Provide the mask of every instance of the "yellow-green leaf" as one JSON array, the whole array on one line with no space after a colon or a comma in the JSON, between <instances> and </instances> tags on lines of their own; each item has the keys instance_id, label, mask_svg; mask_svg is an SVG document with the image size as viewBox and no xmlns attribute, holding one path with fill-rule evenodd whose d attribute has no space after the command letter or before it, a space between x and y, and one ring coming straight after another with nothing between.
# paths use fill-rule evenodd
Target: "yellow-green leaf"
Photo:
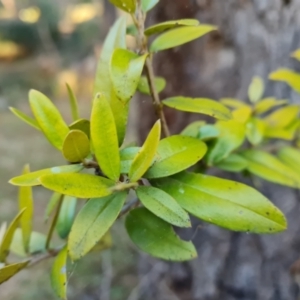
<instances>
[{"instance_id":1,"label":"yellow-green leaf","mask_svg":"<svg viewBox=\"0 0 300 300\"><path fill-rule=\"evenodd\" d=\"M266 152L261 151L257 150L249 150L241 154L243 157L248 160L248 171L266 180L276 183L288 186L295 188L300 188L300 175L295 171L291 168L283 163L274 156Z\"/></svg>"},{"instance_id":2,"label":"yellow-green leaf","mask_svg":"<svg viewBox=\"0 0 300 300\"><path fill-rule=\"evenodd\" d=\"M300 109L299 105L290 105L277 110L266 117L264 120L269 126L274 127L280 128L284 128L288 126L294 121L298 118L299 113Z\"/></svg>"},{"instance_id":3,"label":"yellow-green leaf","mask_svg":"<svg viewBox=\"0 0 300 300\"><path fill-rule=\"evenodd\" d=\"M59 253L55 259L52 267L51 274L51 284L53 289L57 296L61 299L67 299L67 259L68 255L67 251L67 247L64 247Z\"/></svg>"},{"instance_id":4,"label":"yellow-green leaf","mask_svg":"<svg viewBox=\"0 0 300 300\"><path fill-rule=\"evenodd\" d=\"M278 158L285 164L294 170L299 174L300 174L300 152L298 149L291 147L284 147L279 150L277 154Z\"/></svg>"},{"instance_id":5,"label":"yellow-green leaf","mask_svg":"<svg viewBox=\"0 0 300 300\"><path fill-rule=\"evenodd\" d=\"M64 158L68 161L72 163L81 162L89 155L90 151L90 143L88 138L86 134L79 130L71 130L66 137L64 141L62 150Z\"/></svg>"},{"instance_id":6,"label":"yellow-green leaf","mask_svg":"<svg viewBox=\"0 0 300 300\"><path fill-rule=\"evenodd\" d=\"M54 192L51 197L47 205L44 218L45 222L47 222L51 214L56 206L63 195L62 195L59 193Z\"/></svg>"},{"instance_id":7,"label":"yellow-green leaf","mask_svg":"<svg viewBox=\"0 0 300 300\"><path fill-rule=\"evenodd\" d=\"M19 110L15 108L11 107L9 107L10 111L17 117L21 120L23 121L34 128L40 131L41 130L39 125L36 120L28 116Z\"/></svg>"},{"instance_id":8,"label":"yellow-green leaf","mask_svg":"<svg viewBox=\"0 0 300 300\"><path fill-rule=\"evenodd\" d=\"M72 116L74 122L78 120L79 120L78 102L76 97L73 91L69 85L67 84L66 84L68 92L70 104L71 108Z\"/></svg>"},{"instance_id":9,"label":"yellow-green leaf","mask_svg":"<svg viewBox=\"0 0 300 300\"><path fill-rule=\"evenodd\" d=\"M127 196L127 192L122 191L114 194L107 197L92 199L87 202L76 218L68 240L68 249L72 260L78 260L88 253L101 239L115 222L123 206Z\"/></svg>"},{"instance_id":10,"label":"yellow-green leaf","mask_svg":"<svg viewBox=\"0 0 300 300\"><path fill-rule=\"evenodd\" d=\"M98 64L96 76L95 80L94 97L99 93L103 93L110 104L113 114L116 125L118 136L119 144L121 145L125 137L128 114L129 105L122 102L118 99L114 90L110 75L110 63L112 55L115 49L119 48L126 49L126 19L127 18L123 17L117 20L109 32L105 40L102 50L100 59Z\"/></svg>"},{"instance_id":11,"label":"yellow-green leaf","mask_svg":"<svg viewBox=\"0 0 300 300\"><path fill-rule=\"evenodd\" d=\"M136 8L136 1L138 0L111 0L109 1L117 7L129 13L133 14L135 12Z\"/></svg>"},{"instance_id":12,"label":"yellow-green leaf","mask_svg":"<svg viewBox=\"0 0 300 300\"><path fill-rule=\"evenodd\" d=\"M40 181L43 186L51 190L65 195L72 196L78 198L95 198L107 196L111 193L109 189L115 184L112 181L103 177L87 174L75 174L57 174L47 175L40 177Z\"/></svg>"},{"instance_id":13,"label":"yellow-green leaf","mask_svg":"<svg viewBox=\"0 0 300 300\"><path fill-rule=\"evenodd\" d=\"M288 100L277 100L276 98L270 97L262 100L255 104L255 106L254 113L258 115L261 114L268 112L270 110L275 107L283 105L288 103Z\"/></svg>"},{"instance_id":14,"label":"yellow-green leaf","mask_svg":"<svg viewBox=\"0 0 300 300\"><path fill-rule=\"evenodd\" d=\"M31 90L29 94L29 100L31 108L36 119L42 131L51 144L56 148L60 150L62 149L63 143L64 140L69 131L68 127L64 121L60 113L51 100L41 93L35 90Z\"/></svg>"},{"instance_id":15,"label":"yellow-green leaf","mask_svg":"<svg viewBox=\"0 0 300 300\"><path fill-rule=\"evenodd\" d=\"M185 136L175 135L164 139L160 141L157 151L156 159L154 163L150 168L145 175L146 178L155 178L166 177L175 174L184 170L192 166L198 162L205 154L207 150L206 144L199 140L191 137Z\"/></svg>"},{"instance_id":16,"label":"yellow-green leaf","mask_svg":"<svg viewBox=\"0 0 300 300\"><path fill-rule=\"evenodd\" d=\"M263 140L266 128L266 124L261 120L256 118L253 118L249 120L246 125L246 135L249 141L252 145L257 145L263 141L261 140Z\"/></svg>"},{"instance_id":17,"label":"yellow-green leaf","mask_svg":"<svg viewBox=\"0 0 300 300\"><path fill-rule=\"evenodd\" d=\"M248 105L247 105L240 100L239 99L229 98L224 98L220 99L220 102L226 106L231 108L236 109L244 107L247 107L252 108Z\"/></svg>"},{"instance_id":18,"label":"yellow-green leaf","mask_svg":"<svg viewBox=\"0 0 300 300\"><path fill-rule=\"evenodd\" d=\"M17 186L35 186L40 185L39 178L44 175L56 174L67 173L75 173L80 171L84 168L82 164L73 164L75 165L70 165L54 167L33 172L27 174L12 178L9 182L10 183Z\"/></svg>"},{"instance_id":19,"label":"yellow-green leaf","mask_svg":"<svg viewBox=\"0 0 300 300\"><path fill-rule=\"evenodd\" d=\"M194 98L196 99L185 97L174 97L163 100L163 104L169 107L182 111L190 112L199 113L211 116L218 119L224 120L228 120L232 118L231 114L227 107L213 100L202 98Z\"/></svg>"},{"instance_id":20,"label":"yellow-green leaf","mask_svg":"<svg viewBox=\"0 0 300 300\"><path fill-rule=\"evenodd\" d=\"M159 1L160 0L142 0L141 5L142 5L142 9L145 13L146 12L152 9Z\"/></svg>"},{"instance_id":21,"label":"yellow-green leaf","mask_svg":"<svg viewBox=\"0 0 300 300\"><path fill-rule=\"evenodd\" d=\"M139 180L146 172L152 164L155 156L160 139L161 133L161 124L160 120L155 123L155 124L149 134L144 144L139 151L135 157L131 165L131 167L129 173L129 177L130 181L135 182Z\"/></svg>"},{"instance_id":22,"label":"yellow-green leaf","mask_svg":"<svg viewBox=\"0 0 300 300\"><path fill-rule=\"evenodd\" d=\"M130 170L133 159L134 159L140 150L140 147L127 147L129 148L125 148L120 151L121 167L121 174L128 174Z\"/></svg>"},{"instance_id":23,"label":"yellow-green leaf","mask_svg":"<svg viewBox=\"0 0 300 300\"><path fill-rule=\"evenodd\" d=\"M248 95L250 102L255 103L262 99L262 95L263 97L265 86L264 88L264 83L261 77L256 76L254 76L248 90Z\"/></svg>"},{"instance_id":24,"label":"yellow-green leaf","mask_svg":"<svg viewBox=\"0 0 300 300\"><path fill-rule=\"evenodd\" d=\"M248 162L241 156L237 154L233 153L223 160L215 165L217 167L223 170L231 172L240 172L246 169L248 165Z\"/></svg>"},{"instance_id":25,"label":"yellow-green leaf","mask_svg":"<svg viewBox=\"0 0 300 300\"><path fill-rule=\"evenodd\" d=\"M300 49L298 49L292 53L291 56L292 57L298 60L299 62L300 60Z\"/></svg>"},{"instance_id":26,"label":"yellow-green leaf","mask_svg":"<svg viewBox=\"0 0 300 300\"><path fill-rule=\"evenodd\" d=\"M282 231L286 229L286 221L283 213L266 198L256 190L243 184L236 182L206 175L183 172L169 178L156 180L152 183L157 187L163 190L169 194L186 210L193 215L207 222L235 231L245 231L257 233L273 233Z\"/></svg>"},{"instance_id":27,"label":"yellow-green leaf","mask_svg":"<svg viewBox=\"0 0 300 300\"><path fill-rule=\"evenodd\" d=\"M182 20L177 20L167 21L162 23L156 24L152 26L147 28L144 33L148 36L155 34L161 33L161 32L172 29L177 27L184 26L197 26L201 23L198 20L194 19L180 19Z\"/></svg>"},{"instance_id":28,"label":"yellow-green leaf","mask_svg":"<svg viewBox=\"0 0 300 300\"><path fill-rule=\"evenodd\" d=\"M239 108L238 108L233 111L232 113L233 119L240 123L244 124L251 118L252 112L252 108L248 106L244 106Z\"/></svg>"},{"instance_id":29,"label":"yellow-green leaf","mask_svg":"<svg viewBox=\"0 0 300 300\"><path fill-rule=\"evenodd\" d=\"M116 49L113 54L111 60L110 69L110 73L115 92L117 96L122 102L126 103L132 98L136 91L138 86L139 82L144 66L148 54L140 56L132 52L125 49Z\"/></svg>"},{"instance_id":30,"label":"yellow-green leaf","mask_svg":"<svg viewBox=\"0 0 300 300\"><path fill-rule=\"evenodd\" d=\"M153 42L150 47L150 52L156 52L176 47L194 40L201 37L208 33L217 29L215 26L209 25L203 24L205 25L193 26L186 26L178 28L173 29L162 34L156 38Z\"/></svg>"},{"instance_id":31,"label":"yellow-green leaf","mask_svg":"<svg viewBox=\"0 0 300 300\"><path fill-rule=\"evenodd\" d=\"M29 248L29 245L32 228L33 210L33 201L32 188L27 186L21 186L19 189L19 209L21 212L24 208L25 210L20 220L20 224L22 231L23 243L25 251L27 252ZM22 174L25 175L30 173L30 170L29 165L25 165Z\"/></svg>"},{"instance_id":32,"label":"yellow-green leaf","mask_svg":"<svg viewBox=\"0 0 300 300\"><path fill-rule=\"evenodd\" d=\"M91 135L92 141L94 148L95 155L103 173L108 177L114 181L118 181L120 176L120 158L118 140L117 131L116 126L114 120L113 113L109 104L104 95L105 94L99 94L94 99L91 117Z\"/></svg>"},{"instance_id":33,"label":"yellow-green leaf","mask_svg":"<svg viewBox=\"0 0 300 300\"><path fill-rule=\"evenodd\" d=\"M184 136L187 136L197 138L199 137L200 130L204 125L205 127L206 122L204 121L196 121L190 124L185 128L184 129L180 134Z\"/></svg>"},{"instance_id":34,"label":"yellow-green leaf","mask_svg":"<svg viewBox=\"0 0 300 300\"><path fill-rule=\"evenodd\" d=\"M30 261L29 260L24 262L9 265L2 268L0 268L0 284L8 280L19 272L23 269L28 265Z\"/></svg>"},{"instance_id":35,"label":"yellow-green leaf","mask_svg":"<svg viewBox=\"0 0 300 300\"><path fill-rule=\"evenodd\" d=\"M139 81L138 86L137 88L139 92L149 95L151 95L151 93L147 78L145 76L141 76L140 80ZM162 77L155 77L154 82L156 90L159 93L163 91L165 89L166 85L166 80Z\"/></svg>"},{"instance_id":36,"label":"yellow-green leaf","mask_svg":"<svg viewBox=\"0 0 300 300\"><path fill-rule=\"evenodd\" d=\"M11 243L12 242L15 231L17 228L19 224L21 218L26 209L25 207L23 210L19 212L19 213L11 223L6 232L3 238L0 248L0 262L5 262L8 255L9 255L9 251Z\"/></svg>"},{"instance_id":37,"label":"yellow-green leaf","mask_svg":"<svg viewBox=\"0 0 300 300\"><path fill-rule=\"evenodd\" d=\"M87 135L88 138L90 138L90 121L85 119L80 119L76 121L69 125L69 129L72 130L79 130L83 132Z\"/></svg>"},{"instance_id":38,"label":"yellow-green leaf","mask_svg":"<svg viewBox=\"0 0 300 300\"><path fill-rule=\"evenodd\" d=\"M191 224L189 216L173 198L162 190L149 186L141 186L137 188L136 192L139 199L146 208L154 214L165 221L175 226L182 227L191 227Z\"/></svg>"},{"instance_id":39,"label":"yellow-green leaf","mask_svg":"<svg viewBox=\"0 0 300 300\"><path fill-rule=\"evenodd\" d=\"M300 74L294 71L289 69L282 68L280 69L279 69L269 75L269 79L276 81L281 81L286 83L293 89L297 92L300 93Z\"/></svg>"},{"instance_id":40,"label":"yellow-green leaf","mask_svg":"<svg viewBox=\"0 0 300 300\"><path fill-rule=\"evenodd\" d=\"M274 127L268 127L268 125L265 129L264 133L264 137L267 138L281 139L290 141L294 139L295 134L295 130L286 129Z\"/></svg>"},{"instance_id":41,"label":"yellow-green leaf","mask_svg":"<svg viewBox=\"0 0 300 300\"><path fill-rule=\"evenodd\" d=\"M179 238L174 231L171 225L154 215L145 208L138 208L131 211L126 218L126 228L130 238L137 247L143 251L155 257L172 261L186 261L197 257L197 253L194 245L190 242L184 241Z\"/></svg>"}]
</instances>

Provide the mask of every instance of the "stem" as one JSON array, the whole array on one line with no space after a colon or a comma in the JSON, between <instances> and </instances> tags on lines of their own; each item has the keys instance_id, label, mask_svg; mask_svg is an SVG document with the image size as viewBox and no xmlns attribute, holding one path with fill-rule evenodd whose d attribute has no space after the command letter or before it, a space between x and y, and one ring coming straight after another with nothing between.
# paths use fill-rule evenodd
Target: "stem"
<instances>
[{"instance_id":1,"label":"stem","mask_svg":"<svg viewBox=\"0 0 300 300\"><path fill-rule=\"evenodd\" d=\"M123 216L133 208L138 206L139 204L139 200L140 199L136 198L126 204L122 209L122 210L119 215L118 218L121 218Z\"/></svg>"},{"instance_id":2,"label":"stem","mask_svg":"<svg viewBox=\"0 0 300 300\"><path fill-rule=\"evenodd\" d=\"M31 259L31 261L28 266L29 267L31 267L47 259L57 256L59 252L63 249L65 245L56 249L52 249L47 252L43 254L37 255L38 254L34 255Z\"/></svg>"}]
</instances>

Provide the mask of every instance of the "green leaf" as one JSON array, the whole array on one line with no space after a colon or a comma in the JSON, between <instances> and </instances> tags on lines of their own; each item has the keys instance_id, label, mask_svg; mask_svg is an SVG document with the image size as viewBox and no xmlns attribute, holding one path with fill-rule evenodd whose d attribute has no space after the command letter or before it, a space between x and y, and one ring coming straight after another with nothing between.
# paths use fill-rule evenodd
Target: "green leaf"
<instances>
[{"instance_id":1,"label":"green leaf","mask_svg":"<svg viewBox=\"0 0 300 300\"><path fill-rule=\"evenodd\" d=\"M195 247L191 242L187 242L180 239L173 230L171 225L162 220L144 208L138 208L131 211L126 218L126 229L131 239L136 246L143 251L155 257L167 260L176 261L186 261L197 257L197 253Z\"/></svg>"},{"instance_id":2,"label":"green leaf","mask_svg":"<svg viewBox=\"0 0 300 300\"><path fill-rule=\"evenodd\" d=\"M47 222L50 216L54 209L57 205L60 199L63 195L62 195L59 193L54 192L51 197L47 205L44 218L45 222Z\"/></svg>"},{"instance_id":3,"label":"green leaf","mask_svg":"<svg viewBox=\"0 0 300 300\"><path fill-rule=\"evenodd\" d=\"M140 81L139 79L138 88L137 86L138 91L142 93L147 95L151 95L151 93L147 78L145 76L141 76ZM163 91L165 89L166 85L166 80L162 77L155 77L154 82L156 90L159 93Z\"/></svg>"},{"instance_id":4,"label":"green leaf","mask_svg":"<svg viewBox=\"0 0 300 300\"><path fill-rule=\"evenodd\" d=\"M10 183L17 186L35 186L40 185L39 178L44 175L56 174L65 173L75 173L80 171L84 168L82 164L73 164L75 165L70 165L54 167L33 172L27 174L12 178L9 182Z\"/></svg>"},{"instance_id":5,"label":"green leaf","mask_svg":"<svg viewBox=\"0 0 300 300\"><path fill-rule=\"evenodd\" d=\"M65 239L67 238L69 234L75 217L77 200L76 198L68 196L65 196L62 205L60 209L59 214L56 225L56 229L60 237L60 238Z\"/></svg>"},{"instance_id":6,"label":"green leaf","mask_svg":"<svg viewBox=\"0 0 300 300\"><path fill-rule=\"evenodd\" d=\"M280 149L277 154L278 158L286 165L291 168L298 173L300 173L300 152L298 149L291 147L284 147Z\"/></svg>"},{"instance_id":7,"label":"green leaf","mask_svg":"<svg viewBox=\"0 0 300 300\"><path fill-rule=\"evenodd\" d=\"M19 110L15 108L11 107L9 107L10 111L17 117L24 122L36 129L40 131L41 129L39 125L36 120L28 116Z\"/></svg>"},{"instance_id":8,"label":"green leaf","mask_svg":"<svg viewBox=\"0 0 300 300\"><path fill-rule=\"evenodd\" d=\"M64 158L68 161L72 163L76 163L81 162L89 155L90 151L90 143L88 138L86 134L79 130L71 130L66 137L64 141L62 150Z\"/></svg>"},{"instance_id":9,"label":"green leaf","mask_svg":"<svg viewBox=\"0 0 300 300\"><path fill-rule=\"evenodd\" d=\"M118 140L117 131L116 126L114 120L113 113L109 104L104 95L105 94L101 94L96 96L94 100L91 117L91 136L96 158L104 174L111 179L118 182L120 175L120 158Z\"/></svg>"},{"instance_id":10,"label":"green leaf","mask_svg":"<svg viewBox=\"0 0 300 300\"><path fill-rule=\"evenodd\" d=\"M26 257L29 254L43 253L46 252L45 246L46 244L46 237L45 235L38 232L32 232L31 235L30 239L29 248L27 252L26 252L24 248L23 241L22 232L20 228L17 228L14 234L12 242L11 241L10 251L15 254L22 257Z\"/></svg>"},{"instance_id":11,"label":"green leaf","mask_svg":"<svg viewBox=\"0 0 300 300\"><path fill-rule=\"evenodd\" d=\"M266 128L266 124L261 120L256 118L253 118L249 120L246 125L246 135L249 141L252 145L257 145L261 143L264 137L265 132Z\"/></svg>"},{"instance_id":12,"label":"green leaf","mask_svg":"<svg viewBox=\"0 0 300 300\"><path fill-rule=\"evenodd\" d=\"M286 100L277 100L276 98L270 97L262 100L255 104L255 106L254 113L258 115L268 112L270 110L275 107L280 106L284 104L286 104L289 102Z\"/></svg>"},{"instance_id":13,"label":"green leaf","mask_svg":"<svg viewBox=\"0 0 300 300\"><path fill-rule=\"evenodd\" d=\"M180 134L180 135L187 136L195 138L199 138L199 134L200 130L204 125L205 127L206 122L204 121L195 121L187 126Z\"/></svg>"},{"instance_id":14,"label":"green leaf","mask_svg":"<svg viewBox=\"0 0 300 300\"><path fill-rule=\"evenodd\" d=\"M244 106L236 109L232 112L233 120L234 120L240 123L244 124L251 118L252 112L252 108L248 106Z\"/></svg>"},{"instance_id":15,"label":"green leaf","mask_svg":"<svg viewBox=\"0 0 300 300\"><path fill-rule=\"evenodd\" d=\"M218 119L225 120L230 120L232 117L230 111L223 105L213 100L202 98L198 98L192 99L194 98L180 97L173 97L162 101L164 105L182 111L190 112L199 113L211 116Z\"/></svg>"},{"instance_id":16,"label":"green leaf","mask_svg":"<svg viewBox=\"0 0 300 300\"><path fill-rule=\"evenodd\" d=\"M197 26L201 23L198 20L194 19L180 19L182 20L177 20L167 21L162 23L156 24L152 26L147 28L144 33L145 33L146 36L150 36L151 35L160 33L168 30L173 29L177 27L186 26Z\"/></svg>"},{"instance_id":17,"label":"green leaf","mask_svg":"<svg viewBox=\"0 0 300 300\"><path fill-rule=\"evenodd\" d=\"M142 148L138 147L127 147L129 148L125 148L120 151L121 167L121 174L128 174L130 170L133 159L134 159L140 150Z\"/></svg>"},{"instance_id":18,"label":"green leaf","mask_svg":"<svg viewBox=\"0 0 300 300\"><path fill-rule=\"evenodd\" d=\"M28 265L30 261L29 260L21 263L13 264L6 266L2 268L0 268L0 284L8 280L19 272L23 269Z\"/></svg>"},{"instance_id":19,"label":"green leaf","mask_svg":"<svg viewBox=\"0 0 300 300\"><path fill-rule=\"evenodd\" d=\"M87 135L88 138L90 138L90 121L85 119L80 119L76 121L69 125L69 129L72 130L79 130L83 132Z\"/></svg>"},{"instance_id":20,"label":"green leaf","mask_svg":"<svg viewBox=\"0 0 300 300\"><path fill-rule=\"evenodd\" d=\"M135 12L136 8L136 1L138 0L111 0L109 1L117 7L129 13L133 14Z\"/></svg>"},{"instance_id":21,"label":"green leaf","mask_svg":"<svg viewBox=\"0 0 300 300\"><path fill-rule=\"evenodd\" d=\"M207 124L207 125L202 126L199 131L199 136L198 136L200 140L205 141L207 141L216 138L220 136L220 130L214 125Z\"/></svg>"},{"instance_id":22,"label":"green leaf","mask_svg":"<svg viewBox=\"0 0 300 300\"><path fill-rule=\"evenodd\" d=\"M299 113L300 109L299 105L290 105L279 109L267 116L264 120L269 126L279 128L284 128L288 126L294 121L298 118Z\"/></svg>"},{"instance_id":23,"label":"green leaf","mask_svg":"<svg viewBox=\"0 0 300 300\"><path fill-rule=\"evenodd\" d=\"M72 116L74 122L80 119L79 115L78 106L78 102L76 97L73 91L69 85L67 84L66 84L68 92L70 103L71 108Z\"/></svg>"},{"instance_id":24,"label":"green leaf","mask_svg":"<svg viewBox=\"0 0 300 300\"><path fill-rule=\"evenodd\" d=\"M89 200L85 205L76 218L68 240L68 249L72 260L77 260L81 258L91 250L101 239L108 230L115 222L123 206L127 196L127 192L119 192L107 197Z\"/></svg>"},{"instance_id":25,"label":"green leaf","mask_svg":"<svg viewBox=\"0 0 300 300\"><path fill-rule=\"evenodd\" d=\"M218 29L214 26L210 25L201 25L197 26L186 26L174 29L166 32L162 34L154 40L150 47L150 52L156 52L176 47L189 42L198 38L212 31Z\"/></svg>"},{"instance_id":26,"label":"green leaf","mask_svg":"<svg viewBox=\"0 0 300 300\"><path fill-rule=\"evenodd\" d=\"M249 150L241 154L243 157L248 160L248 171L266 180L276 183L288 186L295 188L300 188L300 178L299 174L289 167L270 154L269 153L257 150Z\"/></svg>"},{"instance_id":27,"label":"green leaf","mask_svg":"<svg viewBox=\"0 0 300 300\"><path fill-rule=\"evenodd\" d=\"M270 138L281 139L290 141L294 139L295 134L295 130L285 129L274 127L266 127L264 134L265 139L266 138Z\"/></svg>"},{"instance_id":28,"label":"green leaf","mask_svg":"<svg viewBox=\"0 0 300 300\"><path fill-rule=\"evenodd\" d=\"M215 124L216 128L220 131L220 135L209 150L207 156L207 161L209 165L213 165L221 161L230 155L232 152L243 144L245 137L245 129L244 125L236 121L232 120L227 122L223 121L219 121Z\"/></svg>"},{"instance_id":29,"label":"green leaf","mask_svg":"<svg viewBox=\"0 0 300 300\"><path fill-rule=\"evenodd\" d=\"M51 190L65 195L72 196L78 198L95 198L102 197L106 196L110 194L109 188L115 184L111 181L103 177L87 174L74 174L58 174L46 175L39 178L42 185L46 188Z\"/></svg>"},{"instance_id":30,"label":"green leaf","mask_svg":"<svg viewBox=\"0 0 300 300\"><path fill-rule=\"evenodd\" d=\"M100 59L98 64L96 76L95 80L94 97L100 92L104 94L106 98L109 102L112 110L117 129L118 135L119 144L121 145L124 139L126 129L128 114L129 105L121 102L117 97L112 84L111 77L109 76L110 72L110 65L112 54L115 51L113 50L119 48L126 49L126 17L123 17L117 20L109 32L103 46Z\"/></svg>"},{"instance_id":31,"label":"green leaf","mask_svg":"<svg viewBox=\"0 0 300 300\"><path fill-rule=\"evenodd\" d=\"M115 92L117 96L122 102L126 103L132 98L136 91L138 86L139 82L144 66L148 54L141 56L134 53L125 49L116 49L113 54L111 60L110 69L110 73Z\"/></svg>"},{"instance_id":32,"label":"green leaf","mask_svg":"<svg viewBox=\"0 0 300 300\"><path fill-rule=\"evenodd\" d=\"M142 0L141 5L142 5L142 9L145 13L146 12L152 9L159 1L160 0Z\"/></svg>"},{"instance_id":33,"label":"green leaf","mask_svg":"<svg viewBox=\"0 0 300 300\"><path fill-rule=\"evenodd\" d=\"M300 74L296 72L289 69L282 68L280 69L279 69L269 75L269 79L276 81L281 81L286 83L293 89L298 93L300 93Z\"/></svg>"},{"instance_id":34,"label":"green leaf","mask_svg":"<svg viewBox=\"0 0 300 300\"><path fill-rule=\"evenodd\" d=\"M135 37L138 35L138 30L136 25L135 24L131 24L127 26L126 29L126 34Z\"/></svg>"},{"instance_id":35,"label":"green leaf","mask_svg":"<svg viewBox=\"0 0 300 300\"><path fill-rule=\"evenodd\" d=\"M26 209L24 208L23 210L19 212L19 213L14 219L11 223L6 232L3 238L0 248L0 262L5 262L8 255L9 255L9 251L11 243L12 242L15 231L17 228L19 224L21 218Z\"/></svg>"},{"instance_id":36,"label":"green leaf","mask_svg":"<svg viewBox=\"0 0 300 300\"><path fill-rule=\"evenodd\" d=\"M262 97L264 93L265 87L264 88L264 83L261 77L255 76L253 78L248 90L248 95L250 102L255 103L259 101Z\"/></svg>"},{"instance_id":37,"label":"green leaf","mask_svg":"<svg viewBox=\"0 0 300 300\"><path fill-rule=\"evenodd\" d=\"M139 186L136 191L138 197L142 203L147 209L160 218L169 223L175 226L182 227L191 227L191 224L189 216L171 196L163 191L154 187L146 186Z\"/></svg>"},{"instance_id":38,"label":"green leaf","mask_svg":"<svg viewBox=\"0 0 300 300\"><path fill-rule=\"evenodd\" d=\"M51 274L51 283L52 287L56 294L60 299L67 299L67 258L68 254L67 251L67 247L64 247L59 253L55 259L52 267Z\"/></svg>"},{"instance_id":39,"label":"green leaf","mask_svg":"<svg viewBox=\"0 0 300 300\"><path fill-rule=\"evenodd\" d=\"M282 231L286 229L286 221L284 216L279 209L274 206L271 202L256 190L243 184L236 182L200 174L186 173L182 173L170 178L158 180L154 182L156 186L169 194L186 210L193 215L207 222L235 231L245 231L257 233L273 233Z\"/></svg>"},{"instance_id":40,"label":"green leaf","mask_svg":"<svg viewBox=\"0 0 300 300\"><path fill-rule=\"evenodd\" d=\"M240 100L239 99L227 98L222 98L221 100L220 98L220 103L221 103L230 108L236 109L246 107L250 107L251 109L251 107L247 105Z\"/></svg>"},{"instance_id":41,"label":"green leaf","mask_svg":"<svg viewBox=\"0 0 300 300\"><path fill-rule=\"evenodd\" d=\"M215 165L217 167L220 169L231 172L240 172L246 169L248 165L248 162L241 156L237 154L232 154L220 162Z\"/></svg>"},{"instance_id":42,"label":"green leaf","mask_svg":"<svg viewBox=\"0 0 300 300\"><path fill-rule=\"evenodd\" d=\"M129 173L129 178L131 182L135 182L139 180L146 172L152 164L154 160L158 145L160 140L161 132L161 124L160 120L155 123L155 124L149 134L144 144L140 149L140 150L135 157L131 165Z\"/></svg>"},{"instance_id":43,"label":"green leaf","mask_svg":"<svg viewBox=\"0 0 300 300\"><path fill-rule=\"evenodd\" d=\"M34 207L33 201L32 188L30 187L20 187L19 190L19 211L23 211L25 208L25 210L20 220L20 225L22 230L23 242L24 247L27 253L28 250L30 239L32 229L33 209L33 205ZM25 175L31 172L30 171L29 165L25 165L22 174Z\"/></svg>"},{"instance_id":44,"label":"green leaf","mask_svg":"<svg viewBox=\"0 0 300 300\"><path fill-rule=\"evenodd\" d=\"M155 178L166 177L175 174L184 170L192 166L200 160L205 154L207 150L207 146L201 141L197 139L185 136L175 135L164 139L160 141L157 152L157 158L154 163L150 168L145 175L146 178Z\"/></svg>"},{"instance_id":45,"label":"green leaf","mask_svg":"<svg viewBox=\"0 0 300 300\"><path fill-rule=\"evenodd\" d=\"M64 140L69 131L68 127L64 121L60 113L51 100L41 93L35 90L31 90L29 94L29 100L31 108L36 119L42 131L46 137L53 146L59 150L61 150L63 145Z\"/></svg>"},{"instance_id":46,"label":"green leaf","mask_svg":"<svg viewBox=\"0 0 300 300\"><path fill-rule=\"evenodd\" d=\"M300 60L300 49L298 49L292 53L291 56L292 57L298 60L299 62Z\"/></svg>"}]
</instances>

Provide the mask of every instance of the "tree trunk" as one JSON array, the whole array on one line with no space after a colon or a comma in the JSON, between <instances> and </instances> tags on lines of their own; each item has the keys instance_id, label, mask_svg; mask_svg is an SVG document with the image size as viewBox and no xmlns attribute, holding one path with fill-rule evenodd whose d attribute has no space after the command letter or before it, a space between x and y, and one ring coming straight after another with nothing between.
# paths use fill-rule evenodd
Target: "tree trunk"
<instances>
[{"instance_id":1,"label":"tree trunk","mask_svg":"<svg viewBox=\"0 0 300 300\"><path fill-rule=\"evenodd\" d=\"M219 31L179 48L162 52L155 56L157 74L168 79L168 87L161 97L166 97L178 95L206 97L217 99L224 97L234 97L246 100L248 86L253 75L261 75L266 81L266 96L291 99L291 101L299 103L299 96L284 84L267 81L268 74L279 67L299 68L296 62L290 58L290 53L300 47L300 0L162 0L148 20L151 24L171 19L190 18L197 18L203 23L215 24L219 27ZM203 223L197 228L199 221L194 221L194 230L183 234L190 240L192 236L200 257L189 263L181 264L158 262L143 258L141 264L141 274L150 273L147 287L141 289L140 299L153 299L220 300L299 300L299 290L295 282L300 271L300 264L294 264L291 276L290 267L300 256L300 224L298 216L300 212L299 195L295 190L264 182L259 189L286 214L290 228L282 234L260 236L250 234L234 233ZM179 113L167 108L167 118L173 133L177 133L188 123L201 117L197 115ZM145 123L140 132L143 138L155 120L148 102L141 102L140 109L141 115L149 117L143 119ZM150 269L158 263L160 267L152 279ZM243 178L234 178L238 181Z\"/></svg>"}]
</instances>

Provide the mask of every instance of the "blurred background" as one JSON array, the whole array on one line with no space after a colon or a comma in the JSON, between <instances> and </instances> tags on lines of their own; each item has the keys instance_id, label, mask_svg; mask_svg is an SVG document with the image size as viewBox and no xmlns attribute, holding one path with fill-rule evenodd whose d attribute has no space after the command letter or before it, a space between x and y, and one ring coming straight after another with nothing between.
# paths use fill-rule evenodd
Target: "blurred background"
<instances>
[{"instance_id":1,"label":"blurred background","mask_svg":"<svg viewBox=\"0 0 300 300\"><path fill-rule=\"evenodd\" d=\"M295 190L261 182L261 191L288 215L289 231L273 236L260 236L229 232L213 226L194 221L194 229L182 234L188 239L193 239L200 255L196 260L182 264L162 262L140 254L130 242L121 224L117 224L113 230L114 247L102 253L93 253L71 267L69 277L69 299L82 300L153 300L233 300L237 299L254 300L299 300L300 268L296 262L300 257L300 193ZM46 94L58 105L67 121L71 121L65 84L69 83L79 98L82 116L89 116L95 70L102 43L109 28L120 13L106 0L0 0L0 188L0 221L9 221L17 213L17 189L6 183L10 178L20 173L23 165L29 162L32 170L62 164L63 160L38 132L24 125L8 111L8 107L13 106L25 112L29 112L27 97L29 89L34 88ZM300 104L300 97L286 85L268 81L268 74L279 67L287 67L300 71L300 64L290 58L290 53L300 47L300 0L161 0L158 6L149 14L147 21L148 25L168 20L184 18L195 18L219 27L219 31L182 47L157 54L155 58L156 75L166 77L168 84L161 97L177 95L208 97L214 99L233 97L246 100L247 89L252 77L258 75L265 79L266 96L275 96L280 99L287 98L292 102ZM49 272L52 261L45 261L39 265L22 272L0 287L0 300L56 299L50 287ZM155 119L151 106L151 102L147 97L138 95L133 100L128 141L132 139L142 140ZM35 229L46 233L47 227L43 220L44 211L51 194L41 188L35 188ZM177 132L198 116L166 110L166 114L172 131ZM241 181L245 179L222 173L217 175ZM134 40L129 37L128 44L134 46ZM289 270L293 264L293 273Z\"/></svg>"}]
</instances>

